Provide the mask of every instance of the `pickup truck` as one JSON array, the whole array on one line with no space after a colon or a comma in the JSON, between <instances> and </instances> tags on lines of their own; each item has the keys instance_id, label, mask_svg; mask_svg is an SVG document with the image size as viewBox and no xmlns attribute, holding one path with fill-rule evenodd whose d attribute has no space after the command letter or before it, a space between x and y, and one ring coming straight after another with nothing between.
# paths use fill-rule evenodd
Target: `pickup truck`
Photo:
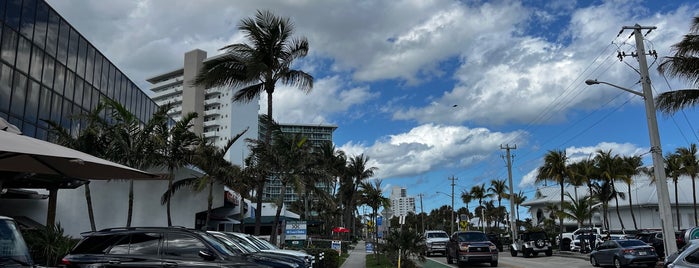
<instances>
[{"instance_id":1,"label":"pickup truck","mask_svg":"<svg viewBox=\"0 0 699 268\"><path fill-rule=\"evenodd\" d=\"M435 253L446 254L446 245L449 240L449 235L445 231L436 230L432 231L425 231L426 256L430 256Z\"/></svg>"},{"instance_id":2,"label":"pickup truck","mask_svg":"<svg viewBox=\"0 0 699 268\"><path fill-rule=\"evenodd\" d=\"M601 235L605 232L604 231L603 229L599 227L596 227L592 228L580 228L572 232L568 233L563 233L562 236L559 241L559 237L556 237L556 241L561 242L558 244L562 245L561 249L566 251L570 251L571 250L571 246L574 239L574 238L583 233L590 233L592 230L592 233L597 233L595 234Z\"/></svg>"}]
</instances>

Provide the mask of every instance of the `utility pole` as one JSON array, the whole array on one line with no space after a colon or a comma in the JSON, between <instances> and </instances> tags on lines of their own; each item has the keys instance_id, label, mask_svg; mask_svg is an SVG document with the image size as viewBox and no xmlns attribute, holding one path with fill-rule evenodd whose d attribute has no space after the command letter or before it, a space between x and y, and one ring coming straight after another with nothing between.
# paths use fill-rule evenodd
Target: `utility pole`
<instances>
[{"instance_id":1,"label":"utility pole","mask_svg":"<svg viewBox=\"0 0 699 268\"><path fill-rule=\"evenodd\" d=\"M674 237L673 222L670 205L664 162L657 123L656 112L651 86L651 81L649 76L645 50L644 45L644 37L640 30L646 30L651 31L657 28L654 26L641 26L637 24L633 26L623 26L622 31L626 29L632 29L635 37L637 51L636 52L639 63L639 69L641 76L641 82L645 101L646 115L648 122L648 127L651 144L651 150L654 169L654 173L656 180L656 188L658 199L659 210L664 240L663 238L665 252L669 254L677 251L677 247Z\"/></svg>"},{"instance_id":2,"label":"utility pole","mask_svg":"<svg viewBox=\"0 0 699 268\"><path fill-rule=\"evenodd\" d=\"M425 231L424 220L424 215L423 198L424 194L422 193L418 194L418 195L420 198L421 216L422 228L421 226L422 231L423 235Z\"/></svg>"},{"instance_id":3,"label":"utility pole","mask_svg":"<svg viewBox=\"0 0 699 268\"><path fill-rule=\"evenodd\" d=\"M514 202L515 194L512 179L512 165L511 161L514 156L509 152L513 149L516 149L516 144L511 148L508 143L503 147L501 144L500 148L506 150L506 159L508 171L508 177L510 193L509 197L510 205L510 211L509 216L512 240L514 244L517 236L517 224L514 215L515 215L514 210L515 206Z\"/></svg>"},{"instance_id":4,"label":"utility pole","mask_svg":"<svg viewBox=\"0 0 699 268\"><path fill-rule=\"evenodd\" d=\"M454 212L455 214L454 205L454 192L455 180L458 180L458 178L456 178L453 176L448 179L451 180L451 220L450 229L452 234L454 231Z\"/></svg>"}]
</instances>

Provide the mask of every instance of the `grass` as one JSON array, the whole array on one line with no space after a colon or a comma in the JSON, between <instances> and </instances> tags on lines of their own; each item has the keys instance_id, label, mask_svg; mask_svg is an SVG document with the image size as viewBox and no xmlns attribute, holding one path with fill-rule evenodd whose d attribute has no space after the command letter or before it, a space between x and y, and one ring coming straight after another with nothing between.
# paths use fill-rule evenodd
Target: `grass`
<instances>
[{"instance_id":1,"label":"grass","mask_svg":"<svg viewBox=\"0 0 699 268\"><path fill-rule=\"evenodd\" d=\"M389 259L384 255L379 254L378 257L378 261L375 254L367 254L366 257L366 267L369 268L391 268L395 267L391 263Z\"/></svg>"}]
</instances>

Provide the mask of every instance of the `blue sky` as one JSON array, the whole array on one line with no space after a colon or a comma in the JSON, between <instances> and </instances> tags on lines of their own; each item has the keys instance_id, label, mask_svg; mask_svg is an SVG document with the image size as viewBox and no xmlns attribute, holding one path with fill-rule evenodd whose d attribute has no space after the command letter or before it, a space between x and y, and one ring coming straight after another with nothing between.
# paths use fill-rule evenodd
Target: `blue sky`
<instances>
[{"instance_id":1,"label":"blue sky","mask_svg":"<svg viewBox=\"0 0 699 268\"><path fill-rule=\"evenodd\" d=\"M659 58L648 58L655 94L689 86L683 81L661 77L656 70L658 62L689 29L691 19L699 14L699 3L692 1L455 1L448 0L362 1L349 0L247 1L61 1L49 0L50 4L134 81L147 90L147 77L181 67L184 52L198 48L214 56L222 46L245 41L235 27L242 18L253 16L257 10L268 10L294 20L297 35L308 37L311 52L295 66L312 74L315 79L314 90L308 96L293 88L279 87L274 96L274 119L284 123L327 123L339 125L333 141L349 155L366 154L377 169L375 178L382 179L384 185L408 187L408 195L424 194L423 203L426 212L450 203L450 197L435 192L451 192L449 176L457 177L455 190L457 194L476 185L508 177L501 145L514 146L513 178L515 191L521 190L531 196L536 188L532 179L547 150L565 150L572 159L581 159L601 149L622 155L643 155L646 164L650 164L649 141L643 99L607 86L586 86L585 79L597 79L640 91L637 61L630 56L618 61L617 52L634 52L635 43L628 30L616 37L622 27L636 24L658 27L646 36L646 48L656 50ZM670 116L658 114L661 141L664 152L699 142L695 108ZM455 207L465 206L457 197ZM263 97L261 112L267 111Z\"/></svg>"}]
</instances>

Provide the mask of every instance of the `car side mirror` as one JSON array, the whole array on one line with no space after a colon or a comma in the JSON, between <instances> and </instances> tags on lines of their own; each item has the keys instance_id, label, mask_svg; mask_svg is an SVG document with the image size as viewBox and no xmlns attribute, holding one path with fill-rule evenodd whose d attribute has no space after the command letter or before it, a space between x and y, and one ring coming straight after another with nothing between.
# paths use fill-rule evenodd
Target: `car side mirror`
<instances>
[{"instance_id":1,"label":"car side mirror","mask_svg":"<svg viewBox=\"0 0 699 268\"><path fill-rule=\"evenodd\" d=\"M216 259L216 256L211 252L207 250L200 250L198 254L201 258L207 261L212 261Z\"/></svg>"}]
</instances>

